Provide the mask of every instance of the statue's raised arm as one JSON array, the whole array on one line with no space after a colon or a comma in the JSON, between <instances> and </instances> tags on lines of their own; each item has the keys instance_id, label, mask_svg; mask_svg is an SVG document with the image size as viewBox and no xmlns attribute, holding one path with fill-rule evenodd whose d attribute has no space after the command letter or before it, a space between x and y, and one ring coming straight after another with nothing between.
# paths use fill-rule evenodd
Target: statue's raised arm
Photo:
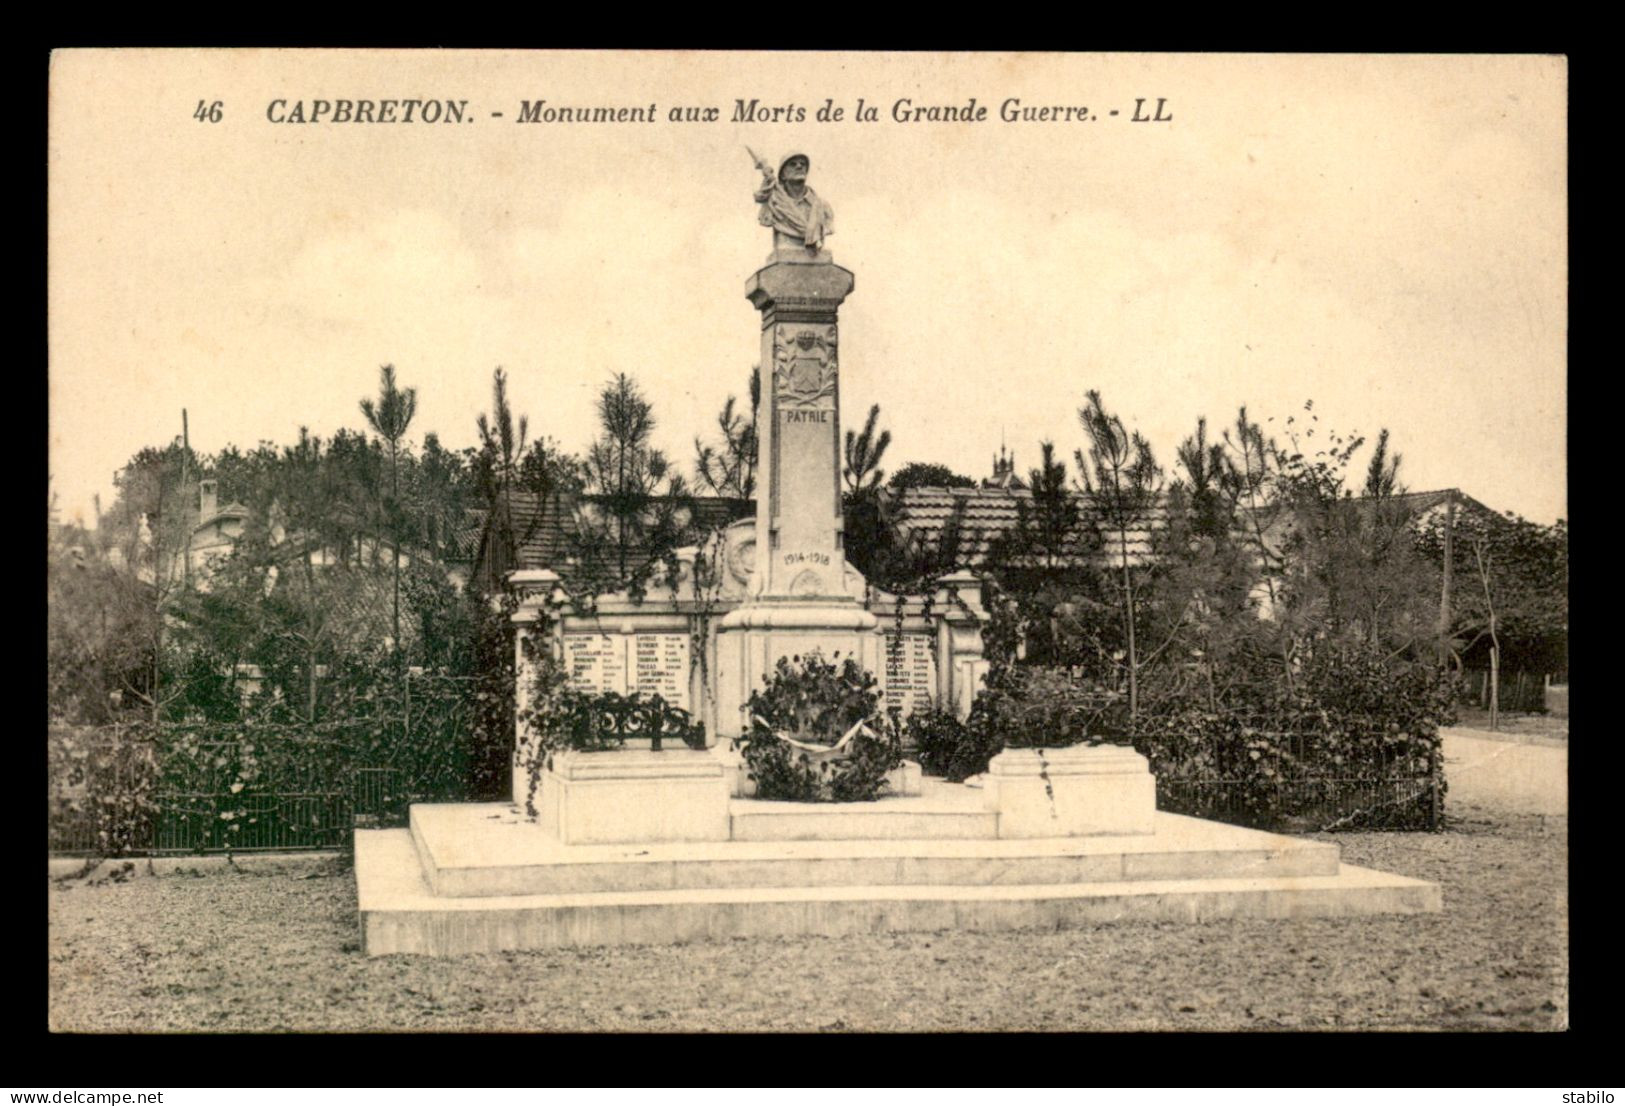
<instances>
[{"instance_id":1,"label":"statue's raised arm","mask_svg":"<svg viewBox=\"0 0 1625 1106\"><path fill-rule=\"evenodd\" d=\"M819 255L825 237L833 233L833 211L806 183L810 162L805 154L793 153L782 159L776 175L767 163L747 147L763 176L762 186L753 196L759 205L758 218L759 224L773 228L775 251L800 248L813 256Z\"/></svg>"}]
</instances>

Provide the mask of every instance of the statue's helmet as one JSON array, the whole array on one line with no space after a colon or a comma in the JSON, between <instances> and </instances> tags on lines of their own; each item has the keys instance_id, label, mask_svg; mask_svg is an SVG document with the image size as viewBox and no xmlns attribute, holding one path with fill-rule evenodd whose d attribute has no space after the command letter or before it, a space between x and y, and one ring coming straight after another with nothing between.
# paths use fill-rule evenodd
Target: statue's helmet
<instances>
[{"instance_id":1,"label":"statue's helmet","mask_svg":"<svg viewBox=\"0 0 1625 1106\"><path fill-rule=\"evenodd\" d=\"M785 169L793 160L800 159L806 166L810 172L810 159L805 154L799 153L789 153L781 161L779 168L779 178L783 178Z\"/></svg>"}]
</instances>

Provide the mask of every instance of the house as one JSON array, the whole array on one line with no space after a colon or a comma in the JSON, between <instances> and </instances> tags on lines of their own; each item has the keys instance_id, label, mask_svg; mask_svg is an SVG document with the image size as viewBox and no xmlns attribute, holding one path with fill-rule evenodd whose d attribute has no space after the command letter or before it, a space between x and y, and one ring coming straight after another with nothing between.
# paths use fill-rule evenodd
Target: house
<instances>
[{"instance_id":1,"label":"house","mask_svg":"<svg viewBox=\"0 0 1625 1106\"><path fill-rule=\"evenodd\" d=\"M590 567L580 563L586 536L605 528L607 496L561 492L547 497L516 489L507 495L497 510L471 510L456 539L458 560L466 558L464 571L487 595L502 588L510 572L521 569L549 569L558 573L568 585L591 575ZM723 497L697 496L673 498L651 497L645 513L664 512L671 528L682 535L681 544L690 544L733 523L754 517L755 500ZM657 552L649 543L634 534L624 551L629 563L639 564Z\"/></svg>"},{"instance_id":2,"label":"house","mask_svg":"<svg viewBox=\"0 0 1625 1106\"><path fill-rule=\"evenodd\" d=\"M972 568L984 564L1002 541L1018 530L1024 508L1031 515L1034 501L1033 493L1014 475L1009 461L995 461L995 475L977 488L909 488L887 494L885 516L906 540L939 549L944 541L956 541L960 563ZM1155 541L1169 526L1169 499L1165 493L1129 525L1120 540L1100 541L1098 535L1109 530L1094 499L1085 492L1072 493L1079 515L1056 552L1060 565L1117 564L1122 553L1133 567L1142 567L1155 561ZM1507 525L1505 518L1456 488L1394 495L1386 501L1405 518L1413 532L1466 519L1488 526ZM1264 544L1276 550L1290 533L1291 519L1283 512L1258 513ZM1250 530L1240 536L1255 543L1260 537ZM1354 504L1367 507L1374 501L1356 498ZM1253 517L1243 508L1243 520Z\"/></svg>"},{"instance_id":3,"label":"house","mask_svg":"<svg viewBox=\"0 0 1625 1106\"><path fill-rule=\"evenodd\" d=\"M248 508L239 502L234 501L223 506L218 502L218 480L206 479L199 482L199 520L191 530L182 570L200 590L207 590L209 578L222 562L229 557L242 537L250 515Z\"/></svg>"}]
</instances>

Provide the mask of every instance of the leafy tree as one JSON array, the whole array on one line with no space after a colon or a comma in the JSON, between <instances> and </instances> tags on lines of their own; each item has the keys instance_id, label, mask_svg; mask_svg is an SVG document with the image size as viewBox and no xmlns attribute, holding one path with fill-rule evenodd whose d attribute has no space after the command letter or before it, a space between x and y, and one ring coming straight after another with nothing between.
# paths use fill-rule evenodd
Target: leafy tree
<instances>
[{"instance_id":1,"label":"leafy tree","mask_svg":"<svg viewBox=\"0 0 1625 1106\"><path fill-rule=\"evenodd\" d=\"M1293 654L1303 656L1319 642L1342 639L1362 641L1373 649L1400 655L1437 655L1436 590L1431 571L1415 553L1411 527L1414 518L1398 477L1399 458L1389 456L1387 434L1379 436L1361 486L1367 494L1356 498L1348 485L1353 458L1366 442L1360 436L1330 432L1316 449L1317 419L1312 415L1301 429L1295 417L1287 419L1288 445L1277 450L1274 487L1287 513L1286 537L1281 546L1285 566L1284 625L1295 638Z\"/></svg>"},{"instance_id":2,"label":"leafy tree","mask_svg":"<svg viewBox=\"0 0 1625 1106\"><path fill-rule=\"evenodd\" d=\"M399 448L416 411L417 395L415 388L400 389L396 383L395 369L391 364L381 366L379 394L376 399L363 398L360 402L362 412L372 430L389 444L391 488L390 498L385 507L386 530L390 534L393 560L392 583L392 649L400 656L400 517Z\"/></svg>"},{"instance_id":3,"label":"leafy tree","mask_svg":"<svg viewBox=\"0 0 1625 1106\"><path fill-rule=\"evenodd\" d=\"M1128 551L1129 531L1144 528L1149 510L1157 501L1162 475L1148 443L1137 431L1130 435L1120 418L1105 411L1099 391L1087 392L1088 404L1079 410L1079 418L1090 441L1088 464L1081 449L1074 455L1094 504L1097 526L1114 544L1121 585L1131 721L1138 716L1138 678L1139 661L1136 633L1135 568Z\"/></svg>"},{"instance_id":4,"label":"leafy tree","mask_svg":"<svg viewBox=\"0 0 1625 1106\"><path fill-rule=\"evenodd\" d=\"M1143 677L1157 675L1157 661L1167 654L1156 692L1158 697L1182 695L1185 676L1199 677L1209 711L1218 709L1230 682L1251 677L1258 650L1267 642L1267 624L1260 621L1253 597L1257 567L1245 543L1247 536L1239 504L1246 484L1222 442L1208 441L1206 419L1199 419L1195 433L1183 441L1176 452L1176 471L1166 494L1167 526L1151 535L1155 562L1142 586L1150 641L1156 642L1139 661Z\"/></svg>"},{"instance_id":5,"label":"leafy tree","mask_svg":"<svg viewBox=\"0 0 1625 1106\"><path fill-rule=\"evenodd\" d=\"M125 567L116 565L99 548L98 537L106 539L106 528L93 532L74 525L49 528L47 571L47 703L52 720L85 724L107 724L120 714L120 702L147 702L154 687L157 608L153 588Z\"/></svg>"},{"instance_id":6,"label":"leafy tree","mask_svg":"<svg viewBox=\"0 0 1625 1106\"><path fill-rule=\"evenodd\" d=\"M285 688L293 699L302 699L305 718L313 722L318 714L320 670L337 662L344 653L368 646L382 637L380 625L370 618L381 590L376 573L377 547L368 521L381 467L379 452L359 435L341 430L328 444L302 427L298 443L286 449L266 506L253 514L233 557L240 578L234 591L247 600L255 580L263 581L257 614L266 633L261 652L265 669L280 674L295 664L303 675L303 689Z\"/></svg>"},{"instance_id":7,"label":"leafy tree","mask_svg":"<svg viewBox=\"0 0 1625 1106\"><path fill-rule=\"evenodd\" d=\"M757 420L760 401L760 369L756 366L751 372L748 384L750 411L748 416L736 411L736 396L729 395L717 420L721 441L714 446L695 439L696 461L696 477L700 486L719 496L749 499L755 495L755 473L758 460Z\"/></svg>"},{"instance_id":8,"label":"leafy tree","mask_svg":"<svg viewBox=\"0 0 1625 1106\"><path fill-rule=\"evenodd\" d=\"M164 449L146 448L137 453L115 477L118 495L102 523L109 535L101 541L116 574L108 598L114 601L119 612L114 621L135 635L118 649L119 653L138 647L146 656L146 675L138 682L130 680L130 670L122 660L113 662L112 670L120 673L120 692L147 707L154 722L163 718L166 706L179 696L178 689L164 687L168 612L185 588L196 488L192 475L199 471L198 458L177 439Z\"/></svg>"},{"instance_id":9,"label":"leafy tree","mask_svg":"<svg viewBox=\"0 0 1625 1106\"><path fill-rule=\"evenodd\" d=\"M1442 576L1448 548L1451 574L1458 584L1446 591L1441 580L1442 622L1450 644L1449 660L1458 668L1466 658L1486 654L1496 683L1502 665L1548 673L1565 668L1568 615L1568 540L1565 520L1545 527L1511 513L1501 516L1469 508L1467 502L1453 502L1417 530L1416 550ZM1498 687L1492 693L1492 720L1498 707Z\"/></svg>"},{"instance_id":10,"label":"leafy tree","mask_svg":"<svg viewBox=\"0 0 1625 1106\"><path fill-rule=\"evenodd\" d=\"M1261 579L1267 619L1278 625L1285 614L1280 588L1286 570L1280 530L1287 503L1276 493L1278 472L1277 466L1282 454L1273 438L1266 436L1262 426L1250 418L1246 407L1242 405L1232 428L1225 431L1223 441L1228 467L1235 482L1240 526L1245 533L1249 552ZM1283 678L1289 689L1294 681L1293 637L1289 632L1276 634Z\"/></svg>"},{"instance_id":11,"label":"leafy tree","mask_svg":"<svg viewBox=\"0 0 1625 1106\"><path fill-rule=\"evenodd\" d=\"M961 475L938 463L909 462L893 473L886 483L887 488L897 491L913 488L947 488L962 487L973 488L978 485L975 480Z\"/></svg>"},{"instance_id":12,"label":"leafy tree","mask_svg":"<svg viewBox=\"0 0 1625 1106\"><path fill-rule=\"evenodd\" d=\"M421 455L415 458L405 453L407 489L405 497L411 508L405 520L412 540L439 561L451 556L459 535L467 523L466 510L479 501L476 473L479 455L473 450L452 451L443 447L437 435L430 431L424 437Z\"/></svg>"}]
</instances>

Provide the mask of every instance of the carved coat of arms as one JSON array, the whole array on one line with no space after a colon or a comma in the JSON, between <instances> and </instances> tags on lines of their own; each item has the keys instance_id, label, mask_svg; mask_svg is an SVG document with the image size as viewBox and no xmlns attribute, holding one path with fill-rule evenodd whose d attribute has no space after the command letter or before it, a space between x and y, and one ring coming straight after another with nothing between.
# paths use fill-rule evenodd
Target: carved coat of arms
<instances>
[{"instance_id":1,"label":"carved coat of arms","mask_svg":"<svg viewBox=\"0 0 1625 1106\"><path fill-rule=\"evenodd\" d=\"M833 407L837 369L836 356L836 330L835 326L811 327L780 326L774 344L776 392L779 403L793 407Z\"/></svg>"}]
</instances>

